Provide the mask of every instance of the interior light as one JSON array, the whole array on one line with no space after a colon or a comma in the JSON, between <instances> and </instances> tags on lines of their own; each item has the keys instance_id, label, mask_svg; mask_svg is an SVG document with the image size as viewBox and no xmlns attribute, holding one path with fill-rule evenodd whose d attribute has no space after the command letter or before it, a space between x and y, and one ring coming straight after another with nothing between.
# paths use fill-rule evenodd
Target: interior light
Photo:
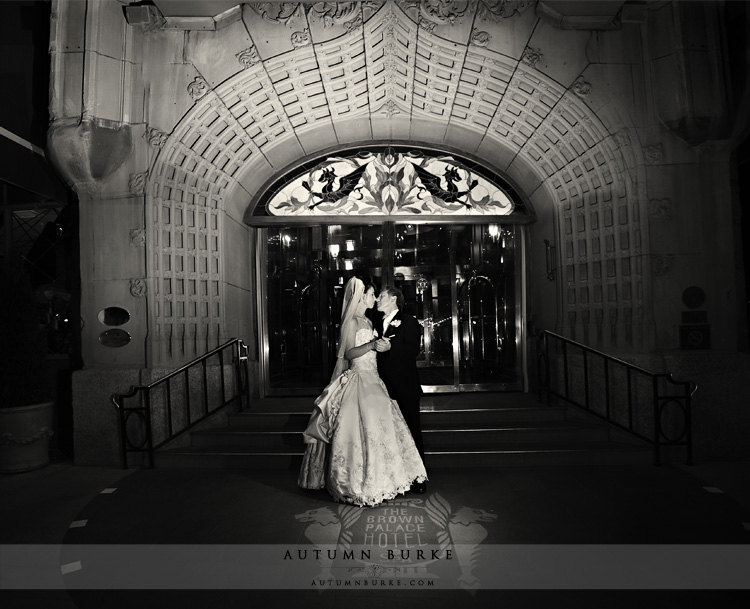
<instances>
[{"instance_id":1,"label":"interior light","mask_svg":"<svg viewBox=\"0 0 750 609\"><path fill-rule=\"evenodd\" d=\"M335 258L337 257L339 253L340 247L338 244L333 244L329 245L329 252L331 256L331 257Z\"/></svg>"},{"instance_id":2,"label":"interior light","mask_svg":"<svg viewBox=\"0 0 750 609\"><path fill-rule=\"evenodd\" d=\"M349 251L354 251L355 247L355 243L354 240L347 240L346 243L346 250Z\"/></svg>"}]
</instances>

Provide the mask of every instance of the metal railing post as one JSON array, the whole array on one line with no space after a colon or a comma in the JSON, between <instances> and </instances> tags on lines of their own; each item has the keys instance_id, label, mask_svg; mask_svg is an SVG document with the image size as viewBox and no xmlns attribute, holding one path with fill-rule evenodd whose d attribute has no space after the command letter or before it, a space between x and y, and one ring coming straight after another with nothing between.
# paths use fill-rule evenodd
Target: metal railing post
<instances>
[{"instance_id":1,"label":"metal railing post","mask_svg":"<svg viewBox=\"0 0 750 609\"><path fill-rule=\"evenodd\" d=\"M548 404L552 395L582 409L641 440L653 447L653 459L655 466L662 463L662 447L686 446L687 463L692 465L692 432L691 399L698 387L691 381L677 382L667 373L654 373L586 346L552 332L542 331L539 337L537 358L538 386L538 400L542 401L542 391L547 391ZM568 344L583 350L583 371L584 395L583 400L570 394L570 369ZM670 403L677 403L682 411L684 427L683 432L674 438L669 435L669 428L663 426L663 414ZM626 395L627 421L623 421L618 407L619 401L615 399L613 411L612 396L613 387L612 374L618 370L623 370L626 384ZM590 368L589 360L596 357L603 359L604 398L591 390ZM634 386L633 373L641 374L652 383L651 413L636 411L640 406L648 407L648 398L640 398L639 385ZM550 377L551 359L549 341L554 339L563 344L555 353L556 363L561 366L562 378L557 378L554 385ZM663 392L659 384L661 377L669 382L671 387L681 387L685 390L677 395L672 392ZM653 431L641 427L650 415L653 421Z\"/></svg>"},{"instance_id":2,"label":"metal railing post","mask_svg":"<svg viewBox=\"0 0 750 609\"><path fill-rule=\"evenodd\" d=\"M661 421L659 401L658 390L658 376L652 376L653 398L654 420L654 462L658 467L661 463Z\"/></svg>"},{"instance_id":3,"label":"metal railing post","mask_svg":"<svg viewBox=\"0 0 750 609\"><path fill-rule=\"evenodd\" d=\"M249 380L247 370L247 348L240 339L233 339L148 385L132 386L128 392L112 394L109 399L117 409L119 418L120 451L123 469L128 469L128 452L146 453L146 464L153 469L155 451L159 448L225 407L238 400L241 410L248 404L249 390ZM153 417L151 391L161 384L165 384L166 397L165 412L167 418L165 438L154 443L152 421ZM222 398L221 403L211 410L209 404L207 360L217 354L219 358ZM184 375L185 388L184 402L185 410L185 420L178 430L174 430L171 383L172 379ZM192 412L190 378L190 370L198 365L202 366L203 414L193 421ZM224 369L223 350L229 348L238 355L233 362L236 380L236 392L227 401ZM138 414L144 426L144 439L136 445L131 443L127 431L127 421L130 414ZM125 407L125 400L139 395L143 405L129 408Z\"/></svg>"},{"instance_id":4,"label":"metal railing post","mask_svg":"<svg viewBox=\"0 0 750 609\"><path fill-rule=\"evenodd\" d=\"M152 431L151 418L151 413L150 392L146 391L144 394L145 416L146 439L147 445L147 452L149 468L154 469L154 452Z\"/></svg>"}]
</instances>

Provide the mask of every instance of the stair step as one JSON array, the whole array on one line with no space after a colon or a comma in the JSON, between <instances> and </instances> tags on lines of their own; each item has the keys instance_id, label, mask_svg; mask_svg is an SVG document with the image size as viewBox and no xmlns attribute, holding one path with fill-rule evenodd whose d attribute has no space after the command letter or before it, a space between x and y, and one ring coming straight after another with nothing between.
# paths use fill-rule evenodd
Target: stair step
<instances>
[{"instance_id":1,"label":"stair step","mask_svg":"<svg viewBox=\"0 0 750 609\"><path fill-rule=\"evenodd\" d=\"M555 408L541 403L531 395L518 392L500 392L496 393L479 392L473 393L448 394L444 393L430 394L424 394L419 402L422 411L442 410L491 409L538 408ZM316 396L291 396L283 397L260 398L252 401L247 411L249 413L310 413L313 409Z\"/></svg>"},{"instance_id":2,"label":"stair step","mask_svg":"<svg viewBox=\"0 0 750 609\"><path fill-rule=\"evenodd\" d=\"M600 425L582 424L571 424L563 421L538 424L526 422L498 425L472 421L471 423L465 422L459 426L447 423L426 427L423 431L426 448L447 446L464 443L468 444L485 443L530 443L547 442L564 438L568 441L604 441L608 439L608 430ZM232 427L192 433L192 446L201 447L242 446L246 448L276 446L304 447L302 429L281 429L270 427L251 427Z\"/></svg>"},{"instance_id":3,"label":"stair step","mask_svg":"<svg viewBox=\"0 0 750 609\"><path fill-rule=\"evenodd\" d=\"M533 447L513 445L458 446L440 450L426 450L425 459L427 468L490 467L536 465L598 465L649 464L653 462L653 453L649 447L608 442L581 442L569 444L555 443L539 444ZM211 450L190 447L160 451L155 454L155 466L160 467L220 467L274 469L297 469L301 466L302 450L283 448L269 448L251 452L241 446L229 446Z\"/></svg>"},{"instance_id":4,"label":"stair step","mask_svg":"<svg viewBox=\"0 0 750 609\"><path fill-rule=\"evenodd\" d=\"M477 422L497 423L521 421L559 421L565 418L565 409L558 407L539 406L541 407L492 408L442 409L431 410L421 407L421 417L423 428L434 425L466 420ZM228 426L242 428L256 426L260 428L305 429L312 409L308 409L305 413L291 411L263 412L248 411L228 414Z\"/></svg>"},{"instance_id":5,"label":"stair step","mask_svg":"<svg viewBox=\"0 0 750 609\"><path fill-rule=\"evenodd\" d=\"M646 445L612 442L609 426L597 422L565 419L565 408L540 404L533 396L521 393L427 394L420 400L427 467L488 467L522 465L615 464L652 463L652 451ZM238 467L276 469L299 469L304 448L302 435L313 407L314 396L255 399L247 411L228 414L228 424L221 428L191 433L192 446L157 451L154 464L164 467Z\"/></svg>"}]
</instances>

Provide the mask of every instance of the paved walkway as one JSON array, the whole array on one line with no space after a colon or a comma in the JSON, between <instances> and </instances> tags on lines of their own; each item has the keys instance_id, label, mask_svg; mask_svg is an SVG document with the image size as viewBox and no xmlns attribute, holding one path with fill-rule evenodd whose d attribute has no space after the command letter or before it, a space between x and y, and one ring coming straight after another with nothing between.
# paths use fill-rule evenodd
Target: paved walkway
<instances>
[{"instance_id":1,"label":"paved walkway","mask_svg":"<svg viewBox=\"0 0 750 609\"><path fill-rule=\"evenodd\" d=\"M19 549L11 544L52 544L55 552L51 569L62 584L51 590L1 590L0 599L5 609L36 607L47 609L141 607L247 607L258 602L310 607L337 605L413 607L490 607L587 606L630 607L644 600L696 600L708 591L631 590L615 592L595 588L662 588L696 550L702 555L703 574L725 561L718 574L731 573L737 566L733 553L712 555L713 547L745 551L750 547L749 461L692 466L606 466L497 468L469 471L450 469L432 471L427 494L406 496L380 508L358 509L333 503L326 491L308 492L296 487L296 472L202 469L128 470L74 466L64 461L33 472L0 477L3 554ZM423 578L406 586L376 556L408 547L415 551L401 563L401 570ZM161 573L167 563L175 568L158 577L153 590L90 590L92 580L106 587L137 588L144 573ZM341 585L311 591L312 580L324 573L346 579L344 572L358 580L356 589ZM320 547L339 548L332 561L302 559L295 553ZM159 590L173 580L180 589L190 573L189 584L205 590ZM415 560L418 549L439 551L434 560ZM642 571L665 569L666 576L650 581ZM244 559L250 562L244 579L235 576ZM365 588L360 585L373 576L384 584ZM120 561L123 547L135 552L124 565ZM270 590L258 590L257 577L264 577ZM668 552L652 567L643 566L663 551ZM452 561L446 561L445 549L453 548ZM342 553L345 548L361 553L353 557ZM360 552L375 549L376 560ZM382 577L401 582L395 588ZM426 577L441 589L429 589Z\"/></svg>"}]
</instances>

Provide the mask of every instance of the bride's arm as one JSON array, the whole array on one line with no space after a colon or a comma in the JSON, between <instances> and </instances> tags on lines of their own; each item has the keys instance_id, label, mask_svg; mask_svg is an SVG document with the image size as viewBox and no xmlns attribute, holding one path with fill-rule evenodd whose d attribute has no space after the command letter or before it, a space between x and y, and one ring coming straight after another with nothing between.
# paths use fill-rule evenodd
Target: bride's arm
<instances>
[{"instance_id":1,"label":"bride's arm","mask_svg":"<svg viewBox=\"0 0 750 609\"><path fill-rule=\"evenodd\" d=\"M355 346L356 334L358 325L356 320L350 319L342 330L342 339L346 348L345 355L346 359L351 360L358 358L375 349L375 340L372 340L359 346Z\"/></svg>"}]
</instances>

